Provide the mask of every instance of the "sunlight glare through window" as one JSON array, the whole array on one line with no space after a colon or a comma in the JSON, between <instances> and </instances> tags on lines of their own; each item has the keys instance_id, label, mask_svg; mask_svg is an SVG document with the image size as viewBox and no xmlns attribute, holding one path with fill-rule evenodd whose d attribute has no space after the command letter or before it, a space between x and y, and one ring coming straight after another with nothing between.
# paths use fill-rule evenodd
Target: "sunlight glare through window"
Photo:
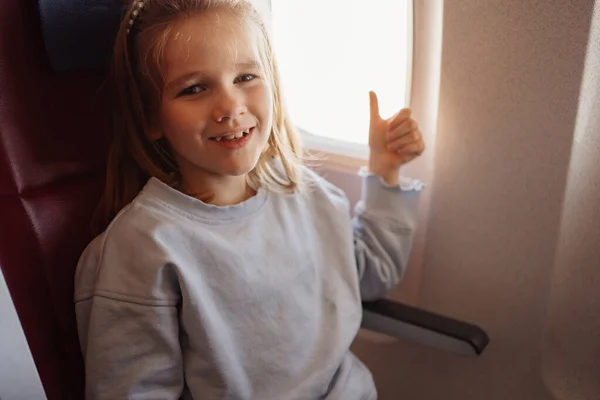
<instances>
[{"instance_id":1,"label":"sunlight glare through window","mask_svg":"<svg viewBox=\"0 0 600 400\"><path fill-rule=\"evenodd\" d=\"M410 57L410 0L288 0L271 0L272 14L273 41L280 69L284 95L293 123L300 128L312 134L353 143L366 144L368 140L369 110L368 90L374 90L378 94L381 117L387 118L407 105L407 85Z\"/></svg>"}]
</instances>

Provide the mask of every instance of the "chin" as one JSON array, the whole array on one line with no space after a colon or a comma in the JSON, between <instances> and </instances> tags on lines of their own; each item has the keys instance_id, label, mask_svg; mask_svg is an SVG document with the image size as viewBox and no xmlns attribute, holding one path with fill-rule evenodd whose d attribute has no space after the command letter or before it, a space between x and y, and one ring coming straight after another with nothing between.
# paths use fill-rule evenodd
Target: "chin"
<instances>
[{"instance_id":1,"label":"chin","mask_svg":"<svg viewBox=\"0 0 600 400\"><path fill-rule=\"evenodd\" d=\"M237 163L228 165L221 168L221 173L225 175L234 176L240 176L245 175L252 171L256 166L258 162L250 162L246 163Z\"/></svg>"}]
</instances>

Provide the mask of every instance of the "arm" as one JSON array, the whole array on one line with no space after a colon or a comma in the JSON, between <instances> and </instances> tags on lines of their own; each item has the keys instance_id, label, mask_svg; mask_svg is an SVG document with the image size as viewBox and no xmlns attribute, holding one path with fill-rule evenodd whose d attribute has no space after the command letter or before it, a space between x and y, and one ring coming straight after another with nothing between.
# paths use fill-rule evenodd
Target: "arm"
<instances>
[{"instance_id":1,"label":"arm","mask_svg":"<svg viewBox=\"0 0 600 400\"><path fill-rule=\"evenodd\" d=\"M178 313L178 305L180 301L179 284L173 268L164 267L166 256L150 235L138 233L151 231L145 226L136 228L129 220L97 238L87 247L80 258L75 276L75 306L80 343L85 363L86 381L86 400L121 399L179 399L183 390L184 382L182 356L179 341L180 331ZM135 223L151 223L149 218L137 218L134 214Z\"/></svg>"},{"instance_id":2,"label":"arm","mask_svg":"<svg viewBox=\"0 0 600 400\"><path fill-rule=\"evenodd\" d=\"M179 399L183 389L184 381L179 336L177 310L174 305L159 306L150 304L145 300L112 298L104 295L97 295L76 303L77 318L86 371L86 399Z\"/></svg>"},{"instance_id":3,"label":"arm","mask_svg":"<svg viewBox=\"0 0 600 400\"><path fill-rule=\"evenodd\" d=\"M361 295L362 299L367 301L381 298L394 286L399 282L405 271L411 249L418 201L418 192L401 189L400 185L389 185L383 182L382 178L376 175L363 172L363 185L361 201L356 206L356 215L353 221L355 252L359 274Z\"/></svg>"},{"instance_id":4,"label":"arm","mask_svg":"<svg viewBox=\"0 0 600 400\"><path fill-rule=\"evenodd\" d=\"M390 288L398 283L406 268L412 245L412 239L417 211L417 195L411 189L420 189L421 186L408 181L406 190L402 190L399 175L399 167L423 153L424 147L420 132L408 109L403 109L388 120L382 119L379 114L377 98L374 92L370 92L370 116L369 139L370 154L367 174L363 174L362 198L356 208L356 217L353 222L356 258L359 272L361 295L363 300L373 300L385 295Z\"/></svg>"}]
</instances>

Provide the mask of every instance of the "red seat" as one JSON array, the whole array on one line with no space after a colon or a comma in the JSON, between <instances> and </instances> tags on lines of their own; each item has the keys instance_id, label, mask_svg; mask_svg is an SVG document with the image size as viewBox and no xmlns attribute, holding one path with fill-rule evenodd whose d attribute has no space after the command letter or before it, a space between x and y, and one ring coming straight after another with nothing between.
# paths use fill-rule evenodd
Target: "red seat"
<instances>
[{"instance_id":1,"label":"red seat","mask_svg":"<svg viewBox=\"0 0 600 400\"><path fill-rule=\"evenodd\" d=\"M45 52L36 0L0 0L0 266L5 277L37 368L49 400L83 399L83 364L78 342L73 301L73 274L79 256L90 239L89 222L103 186L104 162L108 146L109 121L100 88L105 79L105 71L53 73Z\"/></svg>"}]
</instances>

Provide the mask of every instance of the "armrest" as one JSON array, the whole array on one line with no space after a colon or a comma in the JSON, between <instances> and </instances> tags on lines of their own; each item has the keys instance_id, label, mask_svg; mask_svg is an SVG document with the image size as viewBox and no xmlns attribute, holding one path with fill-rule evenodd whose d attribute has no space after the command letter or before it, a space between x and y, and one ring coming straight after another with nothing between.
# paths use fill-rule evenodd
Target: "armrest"
<instances>
[{"instance_id":1,"label":"armrest","mask_svg":"<svg viewBox=\"0 0 600 400\"><path fill-rule=\"evenodd\" d=\"M489 342L489 337L480 327L397 302L385 299L363 303L363 317L362 328L386 334L395 337L405 339L425 345L449 351L461 355L476 356L481 354Z\"/></svg>"}]
</instances>

